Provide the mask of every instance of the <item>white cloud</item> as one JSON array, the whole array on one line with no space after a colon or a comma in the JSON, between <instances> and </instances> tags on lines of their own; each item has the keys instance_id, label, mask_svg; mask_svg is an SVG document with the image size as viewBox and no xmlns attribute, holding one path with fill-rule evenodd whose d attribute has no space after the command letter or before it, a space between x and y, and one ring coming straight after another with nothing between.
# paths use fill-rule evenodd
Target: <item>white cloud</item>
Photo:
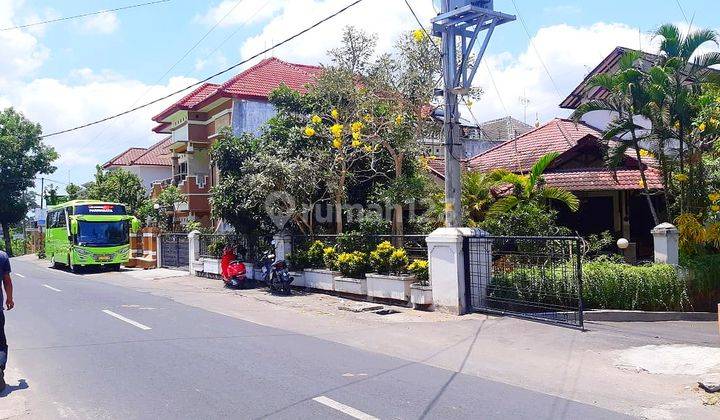
<instances>
[{"instance_id":1,"label":"white cloud","mask_svg":"<svg viewBox=\"0 0 720 420\"><path fill-rule=\"evenodd\" d=\"M196 16L195 21L208 25L224 27L236 25L242 25L255 23L261 21L270 17L278 11L282 6L283 1L277 0L224 0L218 4L211 7L205 14Z\"/></svg>"},{"instance_id":2,"label":"white cloud","mask_svg":"<svg viewBox=\"0 0 720 420\"><path fill-rule=\"evenodd\" d=\"M41 122L44 134L72 127L111 115L130 107L135 99L142 97L136 105L168 93L197 81L182 77L172 77L166 85L150 86L136 80L123 79L114 74L110 77L101 77L105 72L96 73L87 69L77 71L78 83L70 83L56 79L42 78L25 83L14 83L12 89L0 93L0 104L10 103L32 121ZM64 178L69 170L73 181L82 182L87 181L94 171L94 165L102 163L130 146L148 146L161 138L150 130L155 124L150 118L183 95L179 94L173 98L108 122L73 132L47 138L46 143L52 145L60 153L60 158L56 163L60 175Z\"/></svg>"},{"instance_id":3,"label":"white cloud","mask_svg":"<svg viewBox=\"0 0 720 420\"><path fill-rule=\"evenodd\" d=\"M115 32L119 26L119 20L115 12L105 12L100 14L91 16L84 18L80 24L83 30L88 33L109 34Z\"/></svg>"},{"instance_id":4,"label":"white cloud","mask_svg":"<svg viewBox=\"0 0 720 420\"><path fill-rule=\"evenodd\" d=\"M541 123L556 116L567 116L570 111L558 109L558 104L566 97L601 60L617 46L622 46L638 49L640 42L644 50L656 51L657 40L652 41L650 35L641 33L637 29L624 24L599 22L589 26L572 26L564 24L541 28L531 39L538 52L529 44L525 50L517 56L507 53L485 56L474 82L484 88L485 94L473 107L474 114L480 120L486 120L504 115L508 112L515 117L522 119L524 108L520 101L521 96L530 100L527 110L527 123L534 123L537 117ZM494 78L500 98L491 83ZM547 67L554 85L544 68L543 61ZM504 28L500 27L496 32L496 38L501 32ZM538 53L542 58L542 63L538 57Z\"/></svg>"},{"instance_id":5,"label":"white cloud","mask_svg":"<svg viewBox=\"0 0 720 420\"><path fill-rule=\"evenodd\" d=\"M0 54L0 88L14 80L38 69L49 56L50 50L40 44L39 40L32 34L25 30L14 30L0 31L0 45L2 45L2 54ZM16 26L25 22L17 14L24 1L0 1L0 28L4 28Z\"/></svg>"},{"instance_id":6,"label":"white cloud","mask_svg":"<svg viewBox=\"0 0 720 420\"><path fill-rule=\"evenodd\" d=\"M275 50L273 54L284 59L313 64L326 61L326 50L339 46L342 27L353 25L378 35L378 51L388 51L401 32L417 29L417 24L403 1L366 0L338 16L324 23L297 39ZM269 21L258 35L248 38L241 47L241 57L246 58L318 21L343 7L346 3L333 0L295 0L283 3L282 10ZM431 1L413 1L413 7L422 20L429 22L429 18L435 15Z\"/></svg>"}]
</instances>

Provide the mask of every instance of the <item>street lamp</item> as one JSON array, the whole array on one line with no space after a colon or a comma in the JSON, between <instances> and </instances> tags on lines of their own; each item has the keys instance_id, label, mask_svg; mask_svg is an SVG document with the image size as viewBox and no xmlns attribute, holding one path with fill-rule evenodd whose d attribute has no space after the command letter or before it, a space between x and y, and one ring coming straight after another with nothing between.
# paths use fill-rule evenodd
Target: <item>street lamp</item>
<instances>
[{"instance_id":1,"label":"street lamp","mask_svg":"<svg viewBox=\"0 0 720 420\"><path fill-rule=\"evenodd\" d=\"M629 245L629 241L625 238L621 238L617 240L617 243L616 243L619 249L623 250L627 249Z\"/></svg>"}]
</instances>

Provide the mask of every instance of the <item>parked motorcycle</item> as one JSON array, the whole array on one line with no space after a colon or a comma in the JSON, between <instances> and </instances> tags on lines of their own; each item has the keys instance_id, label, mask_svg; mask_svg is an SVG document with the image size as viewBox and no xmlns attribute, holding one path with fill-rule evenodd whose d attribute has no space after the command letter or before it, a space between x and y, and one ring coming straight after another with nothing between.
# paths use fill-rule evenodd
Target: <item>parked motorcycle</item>
<instances>
[{"instance_id":1,"label":"parked motorcycle","mask_svg":"<svg viewBox=\"0 0 720 420\"><path fill-rule=\"evenodd\" d=\"M279 260L275 261L275 255L270 252L265 252L263 259L263 264L262 268L263 276L263 280L269 288L271 292L281 292L285 294L290 294L291 290L290 285L294 279L289 273L288 266L284 260Z\"/></svg>"},{"instance_id":2,"label":"parked motorcycle","mask_svg":"<svg viewBox=\"0 0 720 420\"><path fill-rule=\"evenodd\" d=\"M245 264L243 262L239 261L234 248L228 245L224 250L221 260L221 271L223 280L225 283L226 287L238 289L251 287L247 278L247 273Z\"/></svg>"}]
</instances>

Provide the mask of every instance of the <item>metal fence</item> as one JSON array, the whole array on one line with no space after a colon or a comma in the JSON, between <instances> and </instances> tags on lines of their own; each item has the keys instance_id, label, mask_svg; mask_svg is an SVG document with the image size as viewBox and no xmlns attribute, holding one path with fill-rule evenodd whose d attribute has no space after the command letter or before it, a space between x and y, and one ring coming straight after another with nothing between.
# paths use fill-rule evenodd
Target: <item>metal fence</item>
<instances>
[{"instance_id":1,"label":"metal fence","mask_svg":"<svg viewBox=\"0 0 720 420\"><path fill-rule=\"evenodd\" d=\"M272 236L264 235L224 234L199 234L199 257L210 258L220 258L226 245L234 247L237 255L245 261L258 262L260 261L264 252L272 249Z\"/></svg>"},{"instance_id":2,"label":"metal fence","mask_svg":"<svg viewBox=\"0 0 720 420\"><path fill-rule=\"evenodd\" d=\"M187 234L183 233L176 234L172 233L164 233L159 236L161 255L161 263L163 268L182 269L184 270L189 268L189 243Z\"/></svg>"},{"instance_id":3,"label":"metal fence","mask_svg":"<svg viewBox=\"0 0 720 420\"><path fill-rule=\"evenodd\" d=\"M486 236L482 237L465 237L464 246L467 303L471 310L507 314L548 322L583 328L582 274L581 267L581 239L576 237L529 237Z\"/></svg>"},{"instance_id":4,"label":"metal fence","mask_svg":"<svg viewBox=\"0 0 720 420\"><path fill-rule=\"evenodd\" d=\"M365 235L354 232L345 234L333 235L325 234L308 236L304 235L297 235L292 237L292 249L306 249L313 241L318 240L329 246L335 246L339 252L347 252L358 251L369 252L375 249L377 245L384 241L390 241L395 247L403 248L411 259L428 259L427 248L426 235L418 235L414 234L406 235Z\"/></svg>"}]
</instances>

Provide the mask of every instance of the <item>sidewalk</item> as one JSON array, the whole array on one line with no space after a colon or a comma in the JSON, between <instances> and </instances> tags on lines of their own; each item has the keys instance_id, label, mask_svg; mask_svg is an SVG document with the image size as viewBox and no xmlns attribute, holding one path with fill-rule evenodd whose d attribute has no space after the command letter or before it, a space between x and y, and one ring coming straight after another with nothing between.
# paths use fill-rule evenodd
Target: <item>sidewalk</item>
<instances>
[{"instance_id":1,"label":"sidewalk","mask_svg":"<svg viewBox=\"0 0 720 420\"><path fill-rule=\"evenodd\" d=\"M297 292L288 297L271 295L264 289L233 291L223 288L221 281L189 276L182 272L160 269L156 270L124 270L119 273L94 273L81 275L86 279L127 287L165 297L181 303L252 322L401 358L413 363L421 363L495 380L645 418L720 418L720 406L704 405L702 400L708 396L696 388L699 375L703 372L720 372L720 339L715 322L682 322L628 323L588 322L586 332L505 317L496 317L474 314L461 317L394 307L400 313L383 316L366 312L348 312L337 308L348 303L345 299L323 294ZM41 265L46 263L29 257L20 257Z\"/></svg>"}]
</instances>

